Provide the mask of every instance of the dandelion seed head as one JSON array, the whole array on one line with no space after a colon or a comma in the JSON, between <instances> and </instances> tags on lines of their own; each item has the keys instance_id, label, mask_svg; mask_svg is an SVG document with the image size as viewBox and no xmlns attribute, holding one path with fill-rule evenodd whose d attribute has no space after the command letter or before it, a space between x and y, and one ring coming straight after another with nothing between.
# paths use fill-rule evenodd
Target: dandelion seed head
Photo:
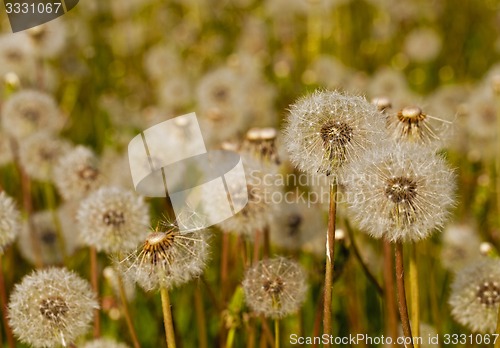
<instances>
[{"instance_id":1,"label":"dandelion seed head","mask_svg":"<svg viewBox=\"0 0 500 348\"><path fill-rule=\"evenodd\" d=\"M14 200L2 191L0 191L0 255L4 252L5 248L9 246L16 238L19 232L21 224L21 218L20 213L16 207Z\"/></svg>"},{"instance_id":2,"label":"dandelion seed head","mask_svg":"<svg viewBox=\"0 0 500 348\"><path fill-rule=\"evenodd\" d=\"M50 132L58 132L63 127L63 117L53 97L43 92L32 90L22 90L15 93L9 98L5 102L2 109L2 126L5 132L18 139L22 139L38 131L43 130Z\"/></svg>"},{"instance_id":3,"label":"dandelion seed head","mask_svg":"<svg viewBox=\"0 0 500 348\"><path fill-rule=\"evenodd\" d=\"M31 136L30 136L21 142L19 148L19 160L28 175L33 178L42 181L50 181L52 178L52 169L58 162L60 158L70 151L71 147L69 143L46 132L40 132Z\"/></svg>"},{"instance_id":4,"label":"dandelion seed head","mask_svg":"<svg viewBox=\"0 0 500 348\"><path fill-rule=\"evenodd\" d=\"M162 287L171 288L181 285L202 274L208 258L208 245L209 233L205 230L200 230L192 232L180 232L178 228L174 225L166 225L168 226L159 227L154 231L150 233L140 247L126 258L117 264L118 268L123 272L125 278L138 284L147 291L157 290ZM162 232L163 227L167 228Z\"/></svg>"},{"instance_id":5,"label":"dandelion seed head","mask_svg":"<svg viewBox=\"0 0 500 348\"><path fill-rule=\"evenodd\" d=\"M346 190L349 200L349 212L354 221L358 223L359 227L376 238L383 237L390 241L416 241L427 237L436 229L442 228L454 203L454 174L447 166L442 158L435 154L431 150L412 143L397 143L390 142L368 152L365 157L348 168L348 172L353 174L353 178L345 182Z\"/></svg>"},{"instance_id":6,"label":"dandelion seed head","mask_svg":"<svg viewBox=\"0 0 500 348\"><path fill-rule=\"evenodd\" d=\"M0 35L0 75L4 76L9 73L14 73L23 79L31 77L36 67L33 51L33 46L28 37L24 32L14 33Z\"/></svg>"},{"instance_id":7,"label":"dandelion seed head","mask_svg":"<svg viewBox=\"0 0 500 348\"><path fill-rule=\"evenodd\" d=\"M267 317L276 318L280 318L293 313L297 311L305 300L307 289L306 276L305 272L297 262L280 257L279 258L267 259L261 261L246 272L243 282L243 287L247 303L252 310L258 314L262 314Z\"/></svg>"},{"instance_id":8,"label":"dandelion seed head","mask_svg":"<svg viewBox=\"0 0 500 348\"><path fill-rule=\"evenodd\" d=\"M124 252L128 252L136 247L137 244L142 241L149 225L149 216L148 207L142 197L137 196L134 192L116 187L103 187L94 192L81 202L77 215L77 219L80 230L80 239L86 245L94 246L99 251L103 251L107 253Z\"/></svg>"},{"instance_id":9,"label":"dandelion seed head","mask_svg":"<svg viewBox=\"0 0 500 348\"><path fill-rule=\"evenodd\" d=\"M76 274L65 269L50 268L36 271L29 275L24 277L20 284L16 285L11 295L9 303L9 321L14 333L21 342L29 344L35 347L52 347L67 344L87 332L93 316L93 310L99 307L96 298L87 281L83 280Z\"/></svg>"},{"instance_id":10,"label":"dandelion seed head","mask_svg":"<svg viewBox=\"0 0 500 348\"><path fill-rule=\"evenodd\" d=\"M378 97L372 98L371 103L376 106L379 111L383 112L392 107L392 103L390 99L389 98L384 96L382 96Z\"/></svg>"},{"instance_id":11,"label":"dandelion seed head","mask_svg":"<svg viewBox=\"0 0 500 348\"><path fill-rule=\"evenodd\" d=\"M444 268L450 270L457 271L459 270L468 264L481 257L480 248L481 243L476 229L469 223L464 223L460 224L452 224L446 227L444 231L442 240L441 259Z\"/></svg>"},{"instance_id":12,"label":"dandelion seed head","mask_svg":"<svg viewBox=\"0 0 500 348\"><path fill-rule=\"evenodd\" d=\"M80 199L96 189L100 186L103 180L101 172L98 165L98 161L92 150L86 147L79 145L72 150L61 157L54 169L54 182L59 192L63 198L67 200L76 199Z\"/></svg>"},{"instance_id":13,"label":"dandelion seed head","mask_svg":"<svg viewBox=\"0 0 500 348\"><path fill-rule=\"evenodd\" d=\"M36 55L43 58L54 58L65 48L67 30L63 20L57 19L31 28L26 31L33 45Z\"/></svg>"},{"instance_id":14,"label":"dandelion seed head","mask_svg":"<svg viewBox=\"0 0 500 348\"><path fill-rule=\"evenodd\" d=\"M30 225L25 221L19 235L19 240L17 244L21 256L32 264L36 264L37 260L37 255L34 249L32 236L34 235L42 260L45 265L53 265L61 263L64 259L58 234L60 232L64 240L65 251L66 255L72 255L79 245L78 240L75 234L73 221L67 216L69 207L64 206L54 211L39 211L32 215L33 235L30 231ZM60 231L58 232L55 218L59 224Z\"/></svg>"},{"instance_id":15,"label":"dandelion seed head","mask_svg":"<svg viewBox=\"0 0 500 348\"><path fill-rule=\"evenodd\" d=\"M280 164L280 160L276 144L278 133L276 129L271 127L267 127L263 128L252 128L248 131L241 147L241 152L245 155L253 156L256 160L263 162L271 162L276 164Z\"/></svg>"},{"instance_id":16,"label":"dandelion seed head","mask_svg":"<svg viewBox=\"0 0 500 348\"><path fill-rule=\"evenodd\" d=\"M367 102L364 98L342 94L338 92L322 91L317 91L311 95L301 99L291 107L287 125L284 132L284 141L286 145L292 162L301 170L313 174L335 174L345 164L358 158L365 151L375 144L382 138L384 131L384 122L374 106Z\"/></svg>"},{"instance_id":17,"label":"dandelion seed head","mask_svg":"<svg viewBox=\"0 0 500 348\"><path fill-rule=\"evenodd\" d=\"M449 300L449 304L451 308L451 313L454 319L474 332L481 333L494 333L496 328L497 314L500 301L500 261L496 259L481 259L471 263L456 273L456 277L451 286L451 294Z\"/></svg>"}]
</instances>

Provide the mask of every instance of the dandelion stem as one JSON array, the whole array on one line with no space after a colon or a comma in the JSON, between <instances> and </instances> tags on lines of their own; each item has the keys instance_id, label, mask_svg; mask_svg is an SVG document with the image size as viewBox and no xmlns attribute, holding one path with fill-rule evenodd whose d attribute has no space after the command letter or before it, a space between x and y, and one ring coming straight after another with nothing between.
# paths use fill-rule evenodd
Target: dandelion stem
<instances>
[{"instance_id":1,"label":"dandelion stem","mask_svg":"<svg viewBox=\"0 0 500 348\"><path fill-rule=\"evenodd\" d=\"M66 250L66 242L62 230L61 224L58 216L56 212L56 208L55 197L54 193L53 188L50 183L44 183L44 192L47 203L48 208L51 214L55 229L59 249L60 249L63 260L63 264L66 265L68 264L68 256Z\"/></svg>"},{"instance_id":2,"label":"dandelion stem","mask_svg":"<svg viewBox=\"0 0 500 348\"><path fill-rule=\"evenodd\" d=\"M260 254L260 249L261 241L263 234L264 233L260 230L256 230L255 232L254 243L253 255L252 264L254 264L258 263Z\"/></svg>"},{"instance_id":3,"label":"dandelion stem","mask_svg":"<svg viewBox=\"0 0 500 348\"><path fill-rule=\"evenodd\" d=\"M0 254L0 294L1 308L3 325L4 327L9 348L15 348L15 343L10 326L9 327L7 316L7 299L3 269L3 256L4 255Z\"/></svg>"},{"instance_id":4,"label":"dandelion stem","mask_svg":"<svg viewBox=\"0 0 500 348\"><path fill-rule=\"evenodd\" d=\"M229 243L230 233L222 233L222 239L221 262L221 290L220 294L222 303L225 303L226 301L228 285L228 277L229 255L230 247Z\"/></svg>"},{"instance_id":5,"label":"dandelion stem","mask_svg":"<svg viewBox=\"0 0 500 348\"><path fill-rule=\"evenodd\" d=\"M207 337L205 312L204 310L202 293L201 291L200 284L199 281L195 289L195 306L197 325L199 341L199 348L208 348L208 344Z\"/></svg>"},{"instance_id":6,"label":"dandelion stem","mask_svg":"<svg viewBox=\"0 0 500 348\"><path fill-rule=\"evenodd\" d=\"M274 321L275 339L275 348L280 348L280 334L279 323L279 319L275 319Z\"/></svg>"},{"instance_id":7,"label":"dandelion stem","mask_svg":"<svg viewBox=\"0 0 500 348\"><path fill-rule=\"evenodd\" d=\"M393 275L394 269L391 243L383 239L383 257L384 267L383 271L384 275L384 298L386 322L386 335L392 338L392 341L395 342L398 334L397 324L398 325L395 291L394 277Z\"/></svg>"},{"instance_id":8,"label":"dandelion stem","mask_svg":"<svg viewBox=\"0 0 500 348\"><path fill-rule=\"evenodd\" d=\"M162 306L163 315L165 331L167 346L169 348L176 348L175 335L173 323L170 300L169 296L168 289L162 286L160 290L161 294Z\"/></svg>"},{"instance_id":9,"label":"dandelion stem","mask_svg":"<svg viewBox=\"0 0 500 348\"><path fill-rule=\"evenodd\" d=\"M398 304L400 316L403 332L405 337L412 339L412 336L406 300L406 296L404 280L404 268L403 251L403 247L402 242L395 242L395 253L396 275L396 280L398 296ZM413 344L411 341L407 344L407 348L414 348Z\"/></svg>"},{"instance_id":10,"label":"dandelion stem","mask_svg":"<svg viewBox=\"0 0 500 348\"><path fill-rule=\"evenodd\" d=\"M332 322L331 324L332 316L331 310L332 298L332 289L334 266L335 229L336 211L336 200L337 184L333 181L330 186L330 200L328 222L328 224L326 254L325 284L324 288L323 315L323 334L332 335ZM330 345L326 343L325 347L329 347Z\"/></svg>"},{"instance_id":11,"label":"dandelion stem","mask_svg":"<svg viewBox=\"0 0 500 348\"><path fill-rule=\"evenodd\" d=\"M137 335L131 317L128 305L128 303L122 278L120 274L117 275L120 296L122 309L123 310L126 323L127 327L133 343L134 348L140 348L140 346Z\"/></svg>"},{"instance_id":12,"label":"dandelion stem","mask_svg":"<svg viewBox=\"0 0 500 348\"><path fill-rule=\"evenodd\" d=\"M36 268L43 268L43 261L41 248L38 242L35 228L32 217L33 211L33 204L31 194L31 181L29 177L23 169L19 162L18 147L17 141L12 138L10 140L12 149L14 156L15 161L14 162L16 168L21 178L21 186L23 206L24 212L26 213L27 217L28 226L31 245L34 253L35 259L35 264Z\"/></svg>"},{"instance_id":13,"label":"dandelion stem","mask_svg":"<svg viewBox=\"0 0 500 348\"><path fill-rule=\"evenodd\" d=\"M381 286L366 264L363 260L359 251L356 244L353 231L347 219L346 218L345 223L346 229L348 233L351 245L351 248L363 271L369 280L372 282L380 296L383 296L384 292L383 288Z\"/></svg>"},{"instance_id":14,"label":"dandelion stem","mask_svg":"<svg viewBox=\"0 0 500 348\"><path fill-rule=\"evenodd\" d=\"M92 288L95 293L99 299L99 282L98 275L97 252L95 247L91 246L89 247L90 259L90 264L91 282ZM99 309L94 309L94 323L93 332L94 338L99 338L101 334L100 312Z\"/></svg>"},{"instance_id":15,"label":"dandelion stem","mask_svg":"<svg viewBox=\"0 0 500 348\"><path fill-rule=\"evenodd\" d=\"M270 257L270 231L268 226L266 226L263 231L263 258L265 259Z\"/></svg>"},{"instance_id":16,"label":"dandelion stem","mask_svg":"<svg viewBox=\"0 0 500 348\"><path fill-rule=\"evenodd\" d=\"M415 337L420 337L420 317L419 294L418 269L417 264L417 252L415 243L411 243L410 254L410 267L409 271L410 275L411 313L411 320L413 328L412 332ZM415 348L419 348L418 342L413 343Z\"/></svg>"}]
</instances>

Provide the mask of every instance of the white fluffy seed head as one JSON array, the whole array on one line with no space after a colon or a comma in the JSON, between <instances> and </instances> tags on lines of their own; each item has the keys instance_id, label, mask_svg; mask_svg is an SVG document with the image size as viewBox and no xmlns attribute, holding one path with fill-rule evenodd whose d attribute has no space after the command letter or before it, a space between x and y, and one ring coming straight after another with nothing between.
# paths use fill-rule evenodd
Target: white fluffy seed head
<instances>
[{"instance_id":1,"label":"white fluffy seed head","mask_svg":"<svg viewBox=\"0 0 500 348\"><path fill-rule=\"evenodd\" d=\"M2 110L2 126L5 132L18 139L22 139L38 131L43 130L50 132L57 132L62 128L64 119L53 97L43 92L32 90L22 90L12 95L4 104Z\"/></svg>"},{"instance_id":2,"label":"white fluffy seed head","mask_svg":"<svg viewBox=\"0 0 500 348\"><path fill-rule=\"evenodd\" d=\"M5 248L9 246L16 238L19 232L21 221L20 214L16 207L14 200L2 191L0 193L0 254L2 254Z\"/></svg>"},{"instance_id":3,"label":"white fluffy seed head","mask_svg":"<svg viewBox=\"0 0 500 348\"><path fill-rule=\"evenodd\" d=\"M93 246L99 251L103 251L107 253L128 252L136 247L136 245L144 239L149 225L149 216L148 207L142 197L137 196L134 192L116 187L104 187L94 192L81 202L77 215L77 219L80 239L86 245Z\"/></svg>"},{"instance_id":4,"label":"white fluffy seed head","mask_svg":"<svg viewBox=\"0 0 500 348\"><path fill-rule=\"evenodd\" d=\"M443 242L441 252L441 261L444 268L452 271L460 269L481 257L480 248L481 242L476 228L469 223L464 223L460 224L452 224L446 227L444 231L442 240Z\"/></svg>"},{"instance_id":5,"label":"white fluffy seed head","mask_svg":"<svg viewBox=\"0 0 500 348\"><path fill-rule=\"evenodd\" d=\"M451 294L449 300L449 304L451 308L451 314L456 321L473 331L479 333L494 333L496 328L497 317L500 300L500 260L496 259L482 259L471 263L466 267L456 273L456 277L451 286Z\"/></svg>"},{"instance_id":6,"label":"white fluffy seed head","mask_svg":"<svg viewBox=\"0 0 500 348\"><path fill-rule=\"evenodd\" d=\"M387 142L379 148L370 150L360 161L354 163L345 171L353 177L344 177L350 216L362 230L377 238L383 237L390 241L416 241L427 237L436 229L442 228L449 215L449 210L454 204L455 177L442 158L431 151L416 144Z\"/></svg>"},{"instance_id":7,"label":"white fluffy seed head","mask_svg":"<svg viewBox=\"0 0 500 348\"><path fill-rule=\"evenodd\" d=\"M256 231L265 229L272 221L276 213L277 206L273 202L274 196L279 193L279 189L274 183L273 177L278 173L278 167L273 163L266 163L258 162L247 156L243 158L245 169L246 181L242 183L241 180L231 180L227 179L228 188L228 192L231 192L231 197L222 196L214 192L214 187L210 186L202 193L207 197L213 197L211 205L207 207L207 215L220 216L221 209L225 209L229 198L234 202L243 202L248 196L248 203L238 213L219 223L217 225L223 232L239 234L247 236L253 236Z\"/></svg>"},{"instance_id":8,"label":"white fluffy seed head","mask_svg":"<svg viewBox=\"0 0 500 348\"><path fill-rule=\"evenodd\" d=\"M20 143L19 150L19 159L21 164L29 176L35 179L43 181L52 180L52 170L61 157L70 151L71 147L69 143L46 132L40 132L31 136L30 136Z\"/></svg>"},{"instance_id":9,"label":"white fluffy seed head","mask_svg":"<svg viewBox=\"0 0 500 348\"><path fill-rule=\"evenodd\" d=\"M11 295L9 303L9 323L14 333L21 342L29 344L35 347L51 347L68 344L78 337L86 333L93 318L93 310L99 307L95 295L92 291L89 283L74 273L64 269L50 268L37 271L23 278L22 282L16 285Z\"/></svg>"},{"instance_id":10,"label":"white fluffy seed head","mask_svg":"<svg viewBox=\"0 0 500 348\"><path fill-rule=\"evenodd\" d=\"M71 218L67 216L68 212L68 207L64 206L54 211L41 211L32 215L33 229L33 235L30 230L30 226L27 221L24 223L19 235L17 246L23 258L35 265L37 261L37 254L34 249L33 240L34 235L37 246L39 248L41 257L44 265L52 265L61 264L64 260L61 242L58 236L59 231L64 239L64 246L66 250L66 255L71 256L79 245L74 228L74 224ZM55 219L58 220L59 225L57 228Z\"/></svg>"},{"instance_id":11,"label":"white fluffy seed head","mask_svg":"<svg viewBox=\"0 0 500 348\"><path fill-rule=\"evenodd\" d=\"M304 270L297 262L280 257L276 258L263 260L248 270L242 283L247 303L252 310L258 314L262 314L267 317L276 318L280 318L298 311L305 299L307 291L306 275Z\"/></svg>"},{"instance_id":12,"label":"white fluffy seed head","mask_svg":"<svg viewBox=\"0 0 500 348\"><path fill-rule=\"evenodd\" d=\"M292 162L301 170L315 175L317 174L336 175L339 169L346 164L359 158L365 151L373 146L383 138L384 131L384 120L375 107L362 97L327 91L316 91L312 95L302 98L290 107L290 112L284 134L284 140Z\"/></svg>"},{"instance_id":13,"label":"white fluffy seed head","mask_svg":"<svg viewBox=\"0 0 500 348\"><path fill-rule=\"evenodd\" d=\"M103 180L98 164L98 160L92 151L88 148L80 145L76 147L61 158L58 163L54 168L54 182L60 194L65 200L80 199L84 197L92 191L99 187Z\"/></svg>"},{"instance_id":14,"label":"white fluffy seed head","mask_svg":"<svg viewBox=\"0 0 500 348\"><path fill-rule=\"evenodd\" d=\"M123 273L126 279L137 283L146 291L158 290L162 287L171 288L185 283L202 274L209 255L208 244L209 234L208 230L199 230L192 232L180 232L177 226L170 225L164 230L157 229L148 236L139 248L117 264L118 269Z\"/></svg>"}]
</instances>

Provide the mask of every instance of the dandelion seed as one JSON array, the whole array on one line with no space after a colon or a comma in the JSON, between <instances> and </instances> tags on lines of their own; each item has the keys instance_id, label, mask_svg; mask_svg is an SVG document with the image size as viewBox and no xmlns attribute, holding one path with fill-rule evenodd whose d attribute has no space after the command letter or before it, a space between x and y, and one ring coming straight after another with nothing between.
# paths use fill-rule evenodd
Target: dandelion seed
<instances>
[{"instance_id":1,"label":"dandelion seed","mask_svg":"<svg viewBox=\"0 0 500 348\"><path fill-rule=\"evenodd\" d=\"M500 300L500 261L496 259L484 259L473 262L466 267L456 273L456 277L451 286L451 294L449 300L449 304L451 308L451 313L454 319L474 332L483 333L494 333L496 328L497 317Z\"/></svg>"},{"instance_id":2,"label":"dandelion seed","mask_svg":"<svg viewBox=\"0 0 500 348\"><path fill-rule=\"evenodd\" d=\"M103 251L107 253L128 252L136 247L137 244L143 240L146 231L149 225L149 218L148 207L142 197L137 196L134 192L114 187L103 187L94 192L81 202L77 215L77 220L80 231L79 235L82 242L86 245L93 246L99 251Z\"/></svg>"},{"instance_id":3,"label":"dandelion seed","mask_svg":"<svg viewBox=\"0 0 500 348\"><path fill-rule=\"evenodd\" d=\"M142 246L118 264L119 269L124 273L125 277L137 283L147 291L156 290L163 288L170 289L174 287L185 283L202 274L205 265L208 257L208 241L209 233L205 230L200 230L192 232L180 232L178 228L174 225L167 225L165 231L157 230L149 234Z\"/></svg>"},{"instance_id":4,"label":"dandelion seed","mask_svg":"<svg viewBox=\"0 0 500 348\"><path fill-rule=\"evenodd\" d=\"M63 127L63 117L54 99L49 94L34 90L22 90L12 95L4 104L2 110L2 126L5 132L19 140L41 130L49 132L58 132Z\"/></svg>"},{"instance_id":5,"label":"dandelion seed","mask_svg":"<svg viewBox=\"0 0 500 348\"><path fill-rule=\"evenodd\" d=\"M0 191L0 255L4 253L5 248L9 246L16 238L18 234L21 223L20 218L20 214L16 207L13 199L5 194L3 191Z\"/></svg>"},{"instance_id":6,"label":"dandelion seed","mask_svg":"<svg viewBox=\"0 0 500 348\"><path fill-rule=\"evenodd\" d=\"M98 166L98 161L95 155L90 149L80 145L76 147L71 151L62 157L54 168L54 182L59 192L63 198L67 200L76 199L81 199L89 193L99 187L103 179Z\"/></svg>"},{"instance_id":7,"label":"dandelion seed","mask_svg":"<svg viewBox=\"0 0 500 348\"><path fill-rule=\"evenodd\" d=\"M349 212L361 229L369 233L376 238L383 237L390 241L416 241L427 237L435 229L442 228L454 203L454 197L453 193L455 185L453 172L449 169L442 158L436 155L430 150L423 148L417 144L407 143L389 143L367 153L363 159L353 164L348 169L348 173L356 173L353 179L345 182L349 203Z\"/></svg>"},{"instance_id":8,"label":"dandelion seed","mask_svg":"<svg viewBox=\"0 0 500 348\"><path fill-rule=\"evenodd\" d=\"M24 277L21 283L16 285L11 295L9 303L9 322L19 340L35 347L52 347L61 345L65 346L81 335L86 333L93 316L93 310L99 308L93 293L88 282L82 279L76 274L65 269L52 268L36 271L29 275Z\"/></svg>"},{"instance_id":9,"label":"dandelion seed","mask_svg":"<svg viewBox=\"0 0 500 348\"><path fill-rule=\"evenodd\" d=\"M290 113L284 135L284 141L287 147L291 160L299 169L315 175L319 173L328 175L334 174L345 164L357 159L361 154L382 139L384 131L384 124L375 107L360 97L345 95L337 92L317 91L310 96L301 99L291 107Z\"/></svg>"},{"instance_id":10,"label":"dandelion seed","mask_svg":"<svg viewBox=\"0 0 500 348\"><path fill-rule=\"evenodd\" d=\"M297 311L305 300L307 289L306 276L305 272L297 262L280 257L278 258L263 260L248 270L243 281L243 286L247 303L253 311L271 318L280 318L293 313Z\"/></svg>"}]
</instances>

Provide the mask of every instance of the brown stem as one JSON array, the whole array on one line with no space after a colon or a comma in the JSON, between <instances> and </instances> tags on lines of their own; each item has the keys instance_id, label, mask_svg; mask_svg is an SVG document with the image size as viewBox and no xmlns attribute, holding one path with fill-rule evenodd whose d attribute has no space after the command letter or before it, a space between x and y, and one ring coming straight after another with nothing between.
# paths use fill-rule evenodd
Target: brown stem
<instances>
[{"instance_id":1,"label":"brown stem","mask_svg":"<svg viewBox=\"0 0 500 348\"><path fill-rule=\"evenodd\" d=\"M321 323L322 314L323 302L323 298L319 296L319 300L315 311L313 328L312 337L317 337L320 335ZM312 348L316 348L317 346L314 340L312 347ZM324 291L325 290L321 289L320 293Z\"/></svg>"},{"instance_id":2,"label":"brown stem","mask_svg":"<svg viewBox=\"0 0 500 348\"><path fill-rule=\"evenodd\" d=\"M402 242L396 242L395 247L396 278L397 289L398 295L398 304L400 316L403 332L405 337L408 337L412 340L405 346L408 348L413 348L411 328L410 323L407 306L404 279L404 270L403 247Z\"/></svg>"},{"instance_id":3,"label":"brown stem","mask_svg":"<svg viewBox=\"0 0 500 348\"><path fill-rule=\"evenodd\" d=\"M120 274L117 275L122 310L123 310L126 323L127 327L133 343L134 348L139 348L141 347L132 321L131 316L128 305L128 303L122 278Z\"/></svg>"},{"instance_id":4,"label":"brown stem","mask_svg":"<svg viewBox=\"0 0 500 348\"><path fill-rule=\"evenodd\" d=\"M263 335L265 338L265 340L270 347L273 347L274 345L274 336L271 330L265 317L263 316L261 316L262 329Z\"/></svg>"},{"instance_id":5,"label":"brown stem","mask_svg":"<svg viewBox=\"0 0 500 348\"><path fill-rule=\"evenodd\" d=\"M268 226L266 226L263 231L263 258L265 259L270 257L270 230Z\"/></svg>"},{"instance_id":6,"label":"brown stem","mask_svg":"<svg viewBox=\"0 0 500 348\"><path fill-rule=\"evenodd\" d=\"M229 255L229 243L230 233L222 233L222 239L221 262L221 302L225 304L226 300L228 287L228 277Z\"/></svg>"},{"instance_id":7,"label":"brown stem","mask_svg":"<svg viewBox=\"0 0 500 348\"><path fill-rule=\"evenodd\" d=\"M387 319L385 323L385 329L387 337L391 337L393 342L395 342L398 335L398 325L395 290L394 277L394 269L391 243L383 239L383 258L384 266L383 271L385 287L384 295L385 315Z\"/></svg>"},{"instance_id":8,"label":"brown stem","mask_svg":"<svg viewBox=\"0 0 500 348\"><path fill-rule=\"evenodd\" d=\"M199 341L199 348L208 348L207 334L206 327L206 321L202 295L202 294L199 282L195 289L195 306L197 326Z\"/></svg>"},{"instance_id":9,"label":"brown stem","mask_svg":"<svg viewBox=\"0 0 500 348\"><path fill-rule=\"evenodd\" d=\"M263 234L261 230L257 230L255 231L254 244L252 264L254 264L258 263L260 254L260 250L262 235Z\"/></svg>"},{"instance_id":10,"label":"brown stem","mask_svg":"<svg viewBox=\"0 0 500 348\"><path fill-rule=\"evenodd\" d=\"M37 236L35 227L32 219L33 211L33 204L31 194L31 181L29 177L24 170L20 164L18 154L18 145L15 139L11 138L10 141L15 160L14 163L17 170L21 179L21 185L23 208L27 216L28 227L29 231L30 240L32 248L35 258L35 264L36 268L43 268L43 263L42 252Z\"/></svg>"},{"instance_id":11,"label":"brown stem","mask_svg":"<svg viewBox=\"0 0 500 348\"><path fill-rule=\"evenodd\" d=\"M7 312L7 297L4 277L3 272L3 256L4 255L0 254L0 297L2 313L2 318L8 344L8 348L15 348L15 343L11 329L8 323Z\"/></svg>"},{"instance_id":12,"label":"brown stem","mask_svg":"<svg viewBox=\"0 0 500 348\"><path fill-rule=\"evenodd\" d=\"M95 247L91 246L89 247L90 257L90 262L91 282L92 288L99 299L99 282L98 275L97 252ZM93 332L94 338L99 338L101 334L100 311L99 309L94 309L94 321Z\"/></svg>"},{"instance_id":13,"label":"brown stem","mask_svg":"<svg viewBox=\"0 0 500 348\"><path fill-rule=\"evenodd\" d=\"M161 295L162 307L164 323L165 331L166 338L167 348L176 348L175 333L173 324L173 320L169 295L168 291L165 287L161 287L160 291Z\"/></svg>"},{"instance_id":14,"label":"brown stem","mask_svg":"<svg viewBox=\"0 0 500 348\"><path fill-rule=\"evenodd\" d=\"M336 197L337 187L336 183L331 183L330 188L330 200L328 220L327 242L326 251L326 257L325 280L324 293L323 329L323 333L327 335L332 335L332 315L331 311L332 299L332 290L334 266L334 257L336 210ZM326 347L330 347L329 342L323 346Z\"/></svg>"}]
</instances>

